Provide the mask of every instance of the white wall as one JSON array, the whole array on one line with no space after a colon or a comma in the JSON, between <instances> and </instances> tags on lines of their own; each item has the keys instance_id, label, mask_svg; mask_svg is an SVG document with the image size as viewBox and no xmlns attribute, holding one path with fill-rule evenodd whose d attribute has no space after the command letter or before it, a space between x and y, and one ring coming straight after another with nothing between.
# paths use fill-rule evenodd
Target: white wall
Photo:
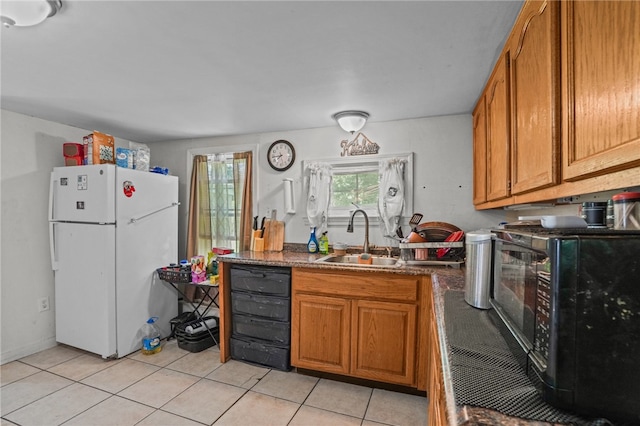
<instances>
[{"instance_id":1,"label":"white wall","mask_svg":"<svg viewBox=\"0 0 640 426\"><path fill-rule=\"evenodd\" d=\"M0 169L1 233L0 239L1 269L0 294L1 298L1 320L0 363L5 363L55 345L55 332L54 311L55 307L53 273L51 269L47 215L49 178L52 167L63 166L62 146L64 142L82 142L82 137L93 130L80 129L15 113L1 109ZM49 296L51 309L42 313L38 312L37 299ZM116 146L128 146L129 141L116 138ZM78 318L82 321L91 321L91 318Z\"/></svg>"},{"instance_id":2,"label":"white wall","mask_svg":"<svg viewBox=\"0 0 640 426\"><path fill-rule=\"evenodd\" d=\"M0 200L1 204L0 251L1 264L0 299L1 320L0 363L5 363L55 345L55 308L53 274L51 270L47 216L49 175L52 167L63 166L62 144L67 141L80 142L89 131L6 111L0 109ZM455 224L466 231L493 226L506 219L504 210L475 211L472 204L472 122L470 114L367 124L363 132L381 147L380 154L414 152L414 210L425 215L423 221L445 221ZM305 206L302 202L301 160L339 158L340 143L347 135L336 126L327 128L166 142L151 144L151 164L169 167L180 179L180 255L184 257L188 198L187 150L221 146L254 146L258 148L257 171L258 210L253 214L265 215L267 210L274 208L280 210L279 219L283 219L284 199L282 188L282 178L293 178L295 183L297 214L286 217L286 242L306 243L309 229L304 225ZM268 146L278 138L293 142L297 152L296 165L284 173L277 173L267 165L265 157ZM361 244L363 239L362 227L349 235L343 225L329 228L330 241L340 240L354 244ZM578 205L539 211L508 212L509 219L513 221L519 215L542 214L576 214ZM49 296L51 311L38 312L37 299ZM606 199L610 193L583 196L578 202ZM371 231L372 244L385 244L377 228ZM116 138L116 146L127 147L129 141ZM78 318L90 322L92 318Z\"/></svg>"},{"instance_id":3,"label":"white wall","mask_svg":"<svg viewBox=\"0 0 640 426\"><path fill-rule=\"evenodd\" d=\"M1 114L0 176L1 226L0 250L1 260L1 346L0 363L5 363L55 345L55 307L53 274L51 270L47 216L49 176L52 167L63 166L62 145L66 141L78 142L93 129L80 129L3 110ZM472 164L471 115L462 115L381 123L369 123L363 132L381 147L380 154L414 152L415 210L425 214L424 220L435 220L453 223L466 230L495 225L504 219L504 211L476 212L471 202ZM278 209L282 220L283 202L282 179L287 177L295 180L297 214L286 217L286 241L306 243L309 229L304 225L305 207L301 200L301 160L339 158L341 142L347 135L336 126L327 128L157 143L151 145L151 164L169 167L172 174L180 176L180 254L184 255L185 247L187 196L187 150L216 146L258 146L257 174L258 214L265 215L267 209ZM276 139L287 139L295 145L297 156L295 167L283 173L276 173L267 164L265 158L267 147ZM360 245L363 239L362 228L357 228L353 234L347 234L344 226L329 228L331 241L341 240ZM49 296L51 311L38 312L37 299ZM371 240L373 244L385 243L377 229L372 229ZM128 146L129 141L116 138L116 146ZM78 318L83 322L92 318Z\"/></svg>"},{"instance_id":4,"label":"white wall","mask_svg":"<svg viewBox=\"0 0 640 426\"><path fill-rule=\"evenodd\" d=\"M423 221L443 221L455 224L466 231L497 225L505 218L503 210L477 212L472 205L472 119L470 115L458 115L380 123L368 123L363 130L364 135L380 146L380 155L414 152L414 211L424 213ZM211 147L225 147L237 145L258 146L257 173L257 205L254 215L265 216L270 209L278 209L278 219L285 221L285 242L307 243L310 229L305 224L306 206L303 200L302 160L340 158L340 142L350 136L336 126L332 127L228 137L220 137L155 143L151 145L152 164L170 167L171 173L180 176L181 199L180 218L180 254L184 255L186 229L188 173L187 151ZM270 144L279 139L289 140L296 148L296 162L292 168L282 173L273 171L266 162L266 152ZM363 228L357 228L353 234L346 233L346 226L341 225L329 227L330 242L340 241L360 245L363 241ZM284 215L284 196L282 190L282 178L292 178L294 182L296 215ZM389 245L390 241L384 239L375 225L371 230L370 243L378 245Z\"/></svg>"}]
</instances>

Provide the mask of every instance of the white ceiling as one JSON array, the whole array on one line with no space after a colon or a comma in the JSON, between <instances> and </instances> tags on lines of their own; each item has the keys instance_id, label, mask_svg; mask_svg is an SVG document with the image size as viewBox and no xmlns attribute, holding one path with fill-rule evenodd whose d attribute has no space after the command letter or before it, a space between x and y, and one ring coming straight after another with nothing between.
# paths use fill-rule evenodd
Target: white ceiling
<instances>
[{"instance_id":1,"label":"white ceiling","mask_svg":"<svg viewBox=\"0 0 640 426\"><path fill-rule=\"evenodd\" d=\"M57 15L35 27L1 29L1 108L85 129L98 130L133 141L144 142L334 126L331 114L348 108L369 111L373 122L464 113L471 112L523 2L519 1L255 1L63 1L63 8Z\"/></svg>"}]
</instances>

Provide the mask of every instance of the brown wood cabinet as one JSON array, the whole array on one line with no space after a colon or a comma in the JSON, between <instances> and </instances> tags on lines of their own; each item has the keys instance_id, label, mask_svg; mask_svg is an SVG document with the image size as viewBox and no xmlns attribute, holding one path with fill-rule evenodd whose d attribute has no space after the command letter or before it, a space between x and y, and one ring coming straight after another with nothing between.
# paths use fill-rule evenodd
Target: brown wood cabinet
<instances>
[{"instance_id":1,"label":"brown wood cabinet","mask_svg":"<svg viewBox=\"0 0 640 426\"><path fill-rule=\"evenodd\" d=\"M432 294L430 290L429 295L429 319L428 324L430 340L428 355L429 360L428 387L428 424L431 426L443 426L448 425L444 385L444 378L442 370L441 351L439 342L437 325Z\"/></svg>"},{"instance_id":2,"label":"brown wood cabinet","mask_svg":"<svg viewBox=\"0 0 640 426\"><path fill-rule=\"evenodd\" d=\"M640 1L564 1L561 8L562 42L562 61L563 143L563 179L568 180L580 179L640 165Z\"/></svg>"},{"instance_id":3,"label":"brown wood cabinet","mask_svg":"<svg viewBox=\"0 0 640 426\"><path fill-rule=\"evenodd\" d=\"M499 59L488 83L485 94L486 116L486 171L486 195L487 201L498 200L510 196L510 139L509 74L508 70L509 64L509 53L505 52Z\"/></svg>"},{"instance_id":4,"label":"brown wood cabinet","mask_svg":"<svg viewBox=\"0 0 640 426\"><path fill-rule=\"evenodd\" d=\"M359 272L292 268L292 327L291 364L296 367L415 387L418 385L417 351L419 347L418 328L421 277L365 271Z\"/></svg>"},{"instance_id":5,"label":"brown wood cabinet","mask_svg":"<svg viewBox=\"0 0 640 426\"><path fill-rule=\"evenodd\" d=\"M294 297L294 303L292 307L293 318L292 325L292 364L296 366L338 374L350 374L350 339L351 303L349 299L337 297L329 297L298 292Z\"/></svg>"},{"instance_id":6,"label":"brown wood cabinet","mask_svg":"<svg viewBox=\"0 0 640 426\"><path fill-rule=\"evenodd\" d=\"M417 343L417 304L364 300L355 300L351 303L353 307L352 318L352 332L351 373L357 377L386 382L397 382L411 386L415 385L415 362Z\"/></svg>"},{"instance_id":7,"label":"brown wood cabinet","mask_svg":"<svg viewBox=\"0 0 640 426\"><path fill-rule=\"evenodd\" d=\"M487 166L486 161L487 155L486 140L486 116L485 97L482 96L473 112L473 201L474 205L484 203L487 199Z\"/></svg>"},{"instance_id":8,"label":"brown wood cabinet","mask_svg":"<svg viewBox=\"0 0 640 426\"><path fill-rule=\"evenodd\" d=\"M559 87L560 64L559 55L559 1L531 1L525 3L515 24L511 37L508 42L510 55L511 119L511 194L519 194L559 183L560 154Z\"/></svg>"},{"instance_id":9,"label":"brown wood cabinet","mask_svg":"<svg viewBox=\"0 0 640 426\"><path fill-rule=\"evenodd\" d=\"M474 204L478 210L517 204L551 201L564 197L619 189L640 185L640 54L640 1L552 1L526 0L474 112ZM486 109L486 133L481 132L482 104ZM508 102L501 105L502 98L494 95L507 92ZM483 202L482 187L485 178L486 197ZM508 138L500 131L506 123ZM511 163L507 169L502 164L503 160ZM503 88L501 76L507 72ZM482 171L483 162L486 166L486 176ZM487 150L482 154L483 144Z\"/></svg>"}]
</instances>

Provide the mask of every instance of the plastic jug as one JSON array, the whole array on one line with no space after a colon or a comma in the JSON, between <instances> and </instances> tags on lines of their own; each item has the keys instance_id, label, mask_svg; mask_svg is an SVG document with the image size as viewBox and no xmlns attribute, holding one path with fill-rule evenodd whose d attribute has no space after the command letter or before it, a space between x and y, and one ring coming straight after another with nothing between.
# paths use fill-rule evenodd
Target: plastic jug
<instances>
[{"instance_id":1,"label":"plastic jug","mask_svg":"<svg viewBox=\"0 0 640 426\"><path fill-rule=\"evenodd\" d=\"M142 353L146 355L151 355L159 352L162 350L161 341L161 334L158 328L155 323L158 319L158 317L150 317L147 321L142 327Z\"/></svg>"}]
</instances>

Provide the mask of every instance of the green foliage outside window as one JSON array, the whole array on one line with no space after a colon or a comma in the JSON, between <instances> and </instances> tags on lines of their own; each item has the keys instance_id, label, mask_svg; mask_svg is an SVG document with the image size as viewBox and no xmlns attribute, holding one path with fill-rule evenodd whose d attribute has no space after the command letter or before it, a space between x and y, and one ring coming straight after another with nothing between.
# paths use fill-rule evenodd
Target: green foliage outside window
<instances>
[{"instance_id":1,"label":"green foliage outside window","mask_svg":"<svg viewBox=\"0 0 640 426\"><path fill-rule=\"evenodd\" d=\"M367 172L340 174L335 174L332 180L331 203L331 207L338 208L353 208L353 204L363 207L377 205L379 184L377 171Z\"/></svg>"}]
</instances>

